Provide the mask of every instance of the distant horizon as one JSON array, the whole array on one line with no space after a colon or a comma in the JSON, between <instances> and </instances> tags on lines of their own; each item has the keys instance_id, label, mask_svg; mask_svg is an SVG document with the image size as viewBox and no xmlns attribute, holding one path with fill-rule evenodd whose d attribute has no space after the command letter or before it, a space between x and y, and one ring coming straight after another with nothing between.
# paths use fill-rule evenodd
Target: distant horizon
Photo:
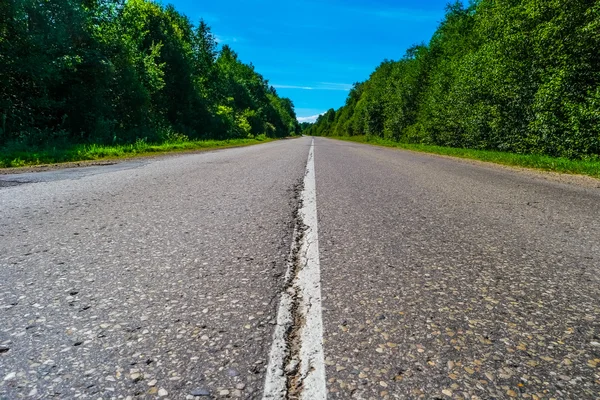
<instances>
[{"instance_id":1,"label":"distant horizon","mask_svg":"<svg viewBox=\"0 0 600 400\"><path fill-rule=\"evenodd\" d=\"M196 24L201 18L211 27L219 45L229 44L243 62L253 64L257 72L264 76L280 95L293 100L299 122L312 122L320 115L332 108L337 109L343 105L349 91L354 83L365 81L377 66L386 59L400 59L411 45L429 41L444 16L447 0L404 1L400 7L396 1L382 0L368 1L360 0L299 1L292 4L265 0L249 3L240 1L204 3L200 4L192 0L170 0L176 9L185 14Z\"/></svg>"}]
</instances>

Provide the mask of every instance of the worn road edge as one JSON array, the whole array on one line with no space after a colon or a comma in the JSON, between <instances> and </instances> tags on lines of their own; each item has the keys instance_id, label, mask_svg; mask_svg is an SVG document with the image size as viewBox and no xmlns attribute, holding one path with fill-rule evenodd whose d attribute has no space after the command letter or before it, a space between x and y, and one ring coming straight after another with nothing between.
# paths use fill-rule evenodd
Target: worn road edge
<instances>
[{"instance_id":1,"label":"worn road edge","mask_svg":"<svg viewBox=\"0 0 600 400\"><path fill-rule=\"evenodd\" d=\"M323 334L317 218L316 187L314 160L314 138L309 153L303 187L299 201L293 245L284 288L282 292L265 384L263 400L287 400L291 399L326 400L326 388L323 343Z\"/></svg>"},{"instance_id":2,"label":"worn road edge","mask_svg":"<svg viewBox=\"0 0 600 400\"><path fill-rule=\"evenodd\" d=\"M337 137L326 137L326 139L335 140L343 142L394 150L401 152L406 152L418 155L436 158L440 158L471 165L479 166L493 170L502 170L519 174L551 182L554 182L587 188L600 189L600 177L576 173L561 172L532 167L527 167L490 161L486 161L473 158L455 156L391 146L387 146L375 143L358 142L350 140L341 139Z\"/></svg>"}]
</instances>

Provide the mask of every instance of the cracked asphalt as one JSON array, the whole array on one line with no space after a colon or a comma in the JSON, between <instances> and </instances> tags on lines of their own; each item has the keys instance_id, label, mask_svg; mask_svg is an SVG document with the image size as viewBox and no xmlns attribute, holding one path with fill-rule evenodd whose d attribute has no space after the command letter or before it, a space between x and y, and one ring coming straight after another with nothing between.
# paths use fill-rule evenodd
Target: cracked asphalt
<instances>
[{"instance_id":1,"label":"cracked asphalt","mask_svg":"<svg viewBox=\"0 0 600 400\"><path fill-rule=\"evenodd\" d=\"M242 148L140 162L0 177L5 181L36 182L0 187L0 399L26 398L95 399L155 398L174 399L224 397L257 399L261 397L280 288L292 239L295 186L303 179L310 138L301 138Z\"/></svg>"},{"instance_id":2,"label":"cracked asphalt","mask_svg":"<svg viewBox=\"0 0 600 400\"><path fill-rule=\"evenodd\" d=\"M298 138L248 147L99 166L0 176L0 399L147 399L261 398L278 305L292 246L298 187L304 177L311 138ZM545 179L545 175L366 145L315 138L315 161L325 356L328 399L600 399L600 188Z\"/></svg>"}]
</instances>

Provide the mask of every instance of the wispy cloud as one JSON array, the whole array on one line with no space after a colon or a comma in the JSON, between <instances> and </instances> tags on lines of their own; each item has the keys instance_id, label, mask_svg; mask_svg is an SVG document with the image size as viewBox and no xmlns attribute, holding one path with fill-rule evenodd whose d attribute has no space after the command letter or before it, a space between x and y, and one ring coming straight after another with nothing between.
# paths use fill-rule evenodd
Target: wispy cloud
<instances>
[{"instance_id":1,"label":"wispy cloud","mask_svg":"<svg viewBox=\"0 0 600 400\"><path fill-rule=\"evenodd\" d=\"M217 43L222 44L235 43L244 42L244 39L240 37L223 35L215 34L215 39Z\"/></svg>"},{"instance_id":2,"label":"wispy cloud","mask_svg":"<svg viewBox=\"0 0 600 400\"><path fill-rule=\"evenodd\" d=\"M275 84L274 83L273 87L277 89L291 89L310 90L316 90L316 88L308 86L289 85Z\"/></svg>"},{"instance_id":3,"label":"wispy cloud","mask_svg":"<svg viewBox=\"0 0 600 400\"><path fill-rule=\"evenodd\" d=\"M352 84L342 83L322 82L318 83L329 90L351 91L349 90L351 90L353 86Z\"/></svg>"},{"instance_id":4,"label":"wispy cloud","mask_svg":"<svg viewBox=\"0 0 600 400\"><path fill-rule=\"evenodd\" d=\"M304 117L298 117L297 119L299 123L308 122L312 123L316 122L317 118L325 113L320 113L320 114Z\"/></svg>"},{"instance_id":5,"label":"wispy cloud","mask_svg":"<svg viewBox=\"0 0 600 400\"><path fill-rule=\"evenodd\" d=\"M315 85L308 86L296 85L276 84L272 85L277 89L287 89L310 90L318 90L341 91L348 91L352 88L352 84L323 82L320 82Z\"/></svg>"}]
</instances>

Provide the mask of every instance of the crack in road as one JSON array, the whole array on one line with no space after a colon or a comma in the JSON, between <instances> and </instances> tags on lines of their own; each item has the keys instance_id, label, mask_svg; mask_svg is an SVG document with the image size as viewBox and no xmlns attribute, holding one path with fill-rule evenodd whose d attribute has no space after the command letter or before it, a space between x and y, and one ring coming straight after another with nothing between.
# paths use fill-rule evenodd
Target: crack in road
<instances>
[{"instance_id":1,"label":"crack in road","mask_svg":"<svg viewBox=\"0 0 600 400\"><path fill-rule=\"evenodd\" d=\"M289 273L289 279L286 286L285 291L291 294L292 299L291 312L292 325L286 331L285 339L287 352L284 367L284 371L286 378L286 400L295 400L301 398L302 384L305 377L301 377L300 366L300 353L302 342L301 332L305 325L306 319L301 306L302 298L301 289L298 285L298 275L301 270L306 267L306 262L301 266L301 255L302 241L307 227L303 222L299 214L297 212L294 246ZM299 210L302 206L302 200L299 198Z\"/></svg>"},{"instance_id":2,"label":"crack in road","mask_svg":"<svg viewBox=\"0 0 600 400\"><path fill-rule=\"evenodd\" d=\"M281 292L280 307L278 311L277 324L274 334L263 399L297 400L312 399L326 399L325 379L322 343L322 328L320 282L316 209L316 193L314 167L314 146L311 145L303 184L298 186L295 191L297 208L293 213L294 229L292 246L284 285Z\"/></svg>"}]
</instances>

